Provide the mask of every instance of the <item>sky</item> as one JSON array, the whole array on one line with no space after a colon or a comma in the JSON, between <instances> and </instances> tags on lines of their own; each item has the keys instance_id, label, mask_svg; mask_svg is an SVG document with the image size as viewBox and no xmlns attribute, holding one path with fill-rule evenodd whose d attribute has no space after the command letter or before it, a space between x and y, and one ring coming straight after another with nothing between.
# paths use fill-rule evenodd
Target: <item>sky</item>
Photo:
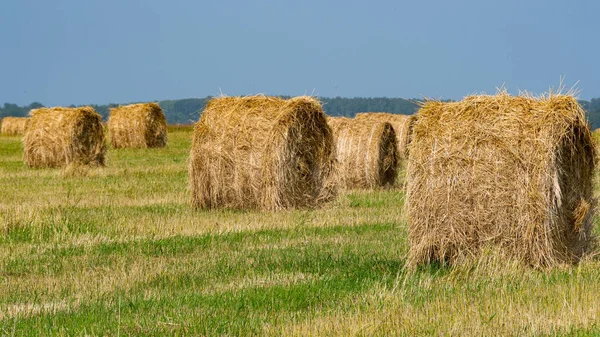
<instances>
[{"instance_id":1,"label":"sky","mask_svg":"<svg viewBox=\"0 0 600 337\"><path fill-rule=\"evenodd\" d=\"M600 0L509 0L335 1L235 0L203 1L181 0L0 0L0 104L7 102L23 105L36 101L48 106L119 103L224 95L245 95L261 93L271 95L304 95L354 97L386 97L458 99L472 93L493 93L503 84L512 94L524 89L537 94L559 85L562 76L567 87L576 85L583 100L600 96L600 46L598 42Z\"/></svg>"}]
</instances>

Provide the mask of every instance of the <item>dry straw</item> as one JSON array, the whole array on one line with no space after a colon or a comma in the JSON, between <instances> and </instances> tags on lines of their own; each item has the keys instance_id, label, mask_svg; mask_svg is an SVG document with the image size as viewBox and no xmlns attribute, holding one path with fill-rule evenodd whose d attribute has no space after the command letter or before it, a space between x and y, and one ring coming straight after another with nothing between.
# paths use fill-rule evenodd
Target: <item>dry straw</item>
<instances>
[{"instance_id":1,"label":"dry straw","mask_svg":"<svg viewBox=\"0 0 600 337\"><path fill-rule=\"evenodd\" d=\"M596 144L599 144L600 142L600 128L598 128L594 130L592 134L594 139L596 142Z\"/></svg>"},{"instance_id":2,"label":"dry straw","mask_svg":"<svg viewBox=\"0 0 600 337\"><path fill-rule=\"evenodd\" d=\"M11 136L19 135L23 135L27 126L28 118L24 117L4 117L1 121L1 126L0 133L7 135L13 135Z\"/></svg>"},{"instance_id":3,"label":"dry straw","mask_svg":"<svg viewBox=\"0 0 600 337\"><path fill-rule=\"evenodd\" d=\"M105 147L101 116L90 107L70 108L57 107L36 109L30 112L30 120L23 140L24 146L24 162L31 167L63 167L69 165L92 165L99 166L104 165Z\"/></svg>"},{"instance_id":4,"label":"dry straw","mask_svg":"<svg viewBox=\"0 0 600 337\"><path fill-rule=\"evenodd\" d=\"M545 267L578 261L590 246L592 239L591 227L594 204L592 180L595 166L595 146L584 111L571 95L547 95L537 98L527 95L515 97L502 92L494 96L472 96L456 103L428 102L420 109L414 128L407 171L407 208L410 247L408 261L410 266L437 261L453 264L463 263L479 256L487 249L499 250L507 257L534 267Z\"/></svg>"},{"instance_id":5,"label":"dry straw","mask_svg":"<svg viewBox=\"0 0 600 337\"><path fill-rule=\"evenodd\" d=\"M194 129L189 172L192 196L192 206L200 208L257 208L271 210L294 208L316 207L320 202L333 198L335 188L325 186L325 182L333 169L334 161L333 137L319 102L311 97L298 97L287 100L273 97L252 96L248 97L224 97L211 99Z\"/></svg>"},{"instance_id":6,"label":"dry straw","mask_svg":"<svg viewBox=\"0 0 600 337\"><path fill-rule=\"evenodd\" d=\"M110 117L108 123L108 127L111 138L111 143L114 148L148 148L163 147L167 145L167 126L166 119L160 106L155 103L142 103L116 107L110 110Z\"/></svg>"},{"instance_id":7,"label":"dry straw","mask_svg":"<svg viewBox=\"0 0 600 337\"><path fill-rule=\"evenodd\" d=\"M363 119L375 122L388 122L393 126L396 136L398 152L401 160L405 160L408 156L408 144L410 144L413 125L416 120L416 116L412 115L407 115L378 112L366 112L356 114L356 119Z\"/></svg>"},{"instance_id":8,"label":"dry straw","mask_svg":"<svg viewBox=\"0 0 600 337\"><path fill-rule=\"evenodd\" d=\"M377 122L365 119L353 119L342 117L329 117L328 122L333 131L336 144L337 157L336 173L333 177L339 187L347 189L362 188L374 188L393 185L397 175L398 161L397 144L394 130L391 124L386 122Z\"/></svg>"}]
</instances>

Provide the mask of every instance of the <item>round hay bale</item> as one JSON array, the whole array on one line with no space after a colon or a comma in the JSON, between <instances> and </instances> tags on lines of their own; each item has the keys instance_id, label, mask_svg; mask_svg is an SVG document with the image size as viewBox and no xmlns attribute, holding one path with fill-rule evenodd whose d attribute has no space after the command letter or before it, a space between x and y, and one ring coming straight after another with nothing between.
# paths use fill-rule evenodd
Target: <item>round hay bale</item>
<instances>
[{"instance_id":1,"label":"round hay bale","mask_svg":"<svg viewBox=\"0 0 600 337\"><path fill-rule=\"evenodd\" d=\"M600 143L600 128L598 128L594 130L592 134L594 139L597 145L598 144Z\"/></svg>"},{"instance_id":2,"label":"round hay bale","mask_svg":"<svg viewBox=\"0 0 600 337\"><path fill-rule=\"evenodd\" d=\"M31 110L29 123L23 139L24 149L24 163L30 167L64 167L71 164L82 165L104 166L105 150L104 136L101 117L92 107L69 108L57 107L55 108L44 108Z\"/></svg>"},{"instance_id":3,"label":"round hay bale","mask_svg":"<svg viewBox=\"0 0 600 337\"><path fill-rule=\"evenodd\" d=\"M311 97L298 97L286 100L280 98L260 96L245 97L229 97L215 98L208 102L200 120L194 127L189 173L193 206L197 208L257 208L269 210L314 207L335 195L335 189L324 185L333 168L334 162L333 137L319 102Z\"/></svg>"},{"instance_id":4,"label":"round hay bale","mask_svg":"<svg viewBox=\"0 0 600 337\"><path fill-rule=\"evenodd\" d=\"M18 135L24 135L26 127L28 122L28 118L24 117L4 117L1 122L0 133L7 135L13 136Z\"/></svg>"},{"instance_id":5,"label":"round hay bale","mask_svg":"<svg viewBox=\"0 0 600 337\"><path fill-rule=\"evenodd\" d=\"M588 248L592 239L592 216L594 205L592 182L595 164L595 146L584 111L573 96L549 95L538 98L528 97L513 97L503 92L495 96L472 96L456 103L428 102L420 110L414 127L407 170L407 213L410 245L408 264L413 266L434 261L453 264L463 263L481 255L486 250L500 251L504 256L534 267L543 267L578 261Z\"/></svg>"},{"instance_id":6,"label":"round hay bale","mask_svg":"<svg viewBox=\"0 0 600 337\"><path fill-rule=\"evenodd\" d=\"M143 103L121 106L110 109L110 116L108 122L108 127L113 148L150 148L163 147L167 145L167 125L165 116L160 106L155 103Z\"/></svg>"},{"instance_id":7,"label":"round hay bale","mask_svg":"<svg viewBox=\"0 0 600 337\"><path fill-rule=\"evenodd\" d=\"M356 119L363 119L372 121L387 122L393 126L396 136L398 152L401 160L405 160L408 156L408 145L411 140L412 129L416 119L416 115L408 115L396 114L381 112L365 112L356 114Z\"/></svg>"},{"instance_id":8,"label":"round hay bale","mask_svg":"<svg viewBox=\"0 0 600 337\"><path fill-rule=\"evenodd\" d=\"M367 189L393 185L397 177L398 159L395 131L390 123L363 119L353 119L342 117L329 117L328 122L333 131L336 148L336 155L337 163L334 178L339 186L346 189L363 188Z\"/></svg>"}]
</instances>

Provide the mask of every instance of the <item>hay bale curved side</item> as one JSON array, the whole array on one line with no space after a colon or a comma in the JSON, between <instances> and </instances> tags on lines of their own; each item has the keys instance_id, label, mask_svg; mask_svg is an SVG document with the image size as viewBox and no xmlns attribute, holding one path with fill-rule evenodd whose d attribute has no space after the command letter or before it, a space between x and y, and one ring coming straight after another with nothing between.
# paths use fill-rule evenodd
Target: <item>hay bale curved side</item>
<instances>
[{"instance_id":1,"label":"hay bale curved side","mask_svg":"<svg viewBox=\"0 0 600 337\"><path fill-rule=\"evenodd\" d=\"M357 188L375 188L394 184L397 175L398 159L397 146L395 132L391 124L386 122L376 122L364 119L353 119L342 117L329 117L328 122L333 131L336 148L337 165L335 170L336 174L332 177L340 187L348 189Z\"/></svg>"},{"instance_id":2,"label":"hay bale curved side","mask_svg":"<svg viewBox=\"0 0 600 337\"><path fill-rule=\"evenodd\" d=\"M393 126L396 136L398 151L401 160L406 160L408 157L408 146L411 140L412 130L417 117L414 115L408 115L396 114L381 112L365 112L361 113L357 113L355 119L363 119L372 121L387 122Z\"/></svg>"},{"instance_id":3,"label":"hay bale curved side","mask_svg":"<svg viewBox=\"0 0 600 337\"><path fill-rule=\"evenodd\" d=\"M24 117L4 117L1 121L0 133L13 136L18 135L24 135L28 121L28 118Z\"/></svg>"},{"instance_id":4,"label":"hay bale curved side","mask_svg":"<svg viewBox=\"0 0 600 337\"><path fill-rule=\"evenodd\" d=\"M324 184L333 169L334 162L332 133L326 122L320 103L311 97L299 97L287 100L273 97L252 96L247 97L228 97L216 98L209 101L199 122L195 125L191 152L189 173L193 206L199 208L258 208L271 210L312 207L335 196L335 189Z\"/></svg>"},{"instance_id":5,"label":"hay bale curved side","mask_svg":"<svg viewBox=\"0 0 600 337\"><path fill-rule=\"evenodd\" d=\"M167 145L167 125L165 116L160 106L155 103L142 103L123 106L110 109L110 116L108 122L111 143L114 148L152 148L163 147Z\"/></svg>"},{"instance_id":6,"label":"hay bale curved side","mask_svg":"<svg viewBox=\"0 0 600 337\"><path fill-rule=\"evenodd\" d=\"M592 216L595 203L592 184L596 149L585 113L572 96L515 97L502 93L495 96L473 96L456 103L427 102L420 110L414 128L407 171L407 211L410 247L408 265L439 261L457 264L476 258L485 250L500 250L504 256L531 266L542 267L579 261L592 242Z\"/></svg>"},{"instance_id":7,"label":"hay bale curved side","mask_svg":"<svg viewBox=\"0 0 600 337\"><path fill-rule=\"evenodd\" d=\"M23 139L24 149L24 163L30 167L62 167L72 164L82 165L103 166L105 159L105 148L103 128L100 115L91 107L69 108L55 107L57 108L47 108L35 109L30 112L30 120Z\"/></svg>"}]
</instances>

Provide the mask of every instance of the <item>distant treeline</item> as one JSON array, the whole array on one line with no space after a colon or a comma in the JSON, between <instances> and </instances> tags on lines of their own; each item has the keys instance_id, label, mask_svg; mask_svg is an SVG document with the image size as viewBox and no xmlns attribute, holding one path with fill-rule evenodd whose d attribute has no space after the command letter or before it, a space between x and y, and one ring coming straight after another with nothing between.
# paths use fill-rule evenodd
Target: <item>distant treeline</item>
<instances>
[{"instance_id":1,"label":"distant treeline","mask_svg":"<svg viewBox=\"0 0 600 337\"><path fill-rule=\"evenodd\" d=\"M342 97L328 98L322 97L323 108L328 115L353 117L357 112L386 112L404 114L412 114L417 111L419 104L423 101L418 99L410 100L399 98L340 98ZM190 124L197 121L207 102L211 97L204 98L195 98L175 100L166 100L158 102L162 108L169 124ZM29 105L21 107L15 104L5 103L0 109L0 118L8 116L27 116L29 110L45 106L41 103L35 102ZM588 117L593 128L600 128L600 98L595 98L590 101L580 100L580 103L588 113ZM108 117L110 108L118 106L118 104L109 104L107 105L91 105L97 112L101 114L105 121Z\"/></svg>"}]
</instances>

